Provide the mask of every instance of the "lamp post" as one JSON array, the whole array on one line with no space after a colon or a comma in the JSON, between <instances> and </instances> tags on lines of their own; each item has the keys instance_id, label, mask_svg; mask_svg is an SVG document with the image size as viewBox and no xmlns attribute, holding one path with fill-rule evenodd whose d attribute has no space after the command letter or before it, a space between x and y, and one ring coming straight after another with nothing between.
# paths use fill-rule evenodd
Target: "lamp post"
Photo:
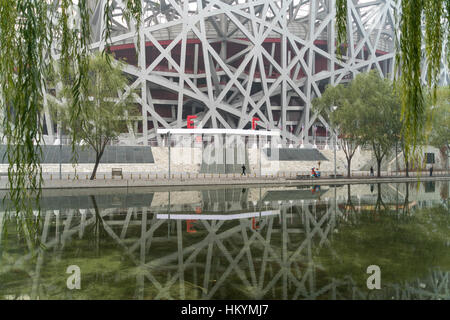
<instances>
[{"instance_id":1,"label":"lamp post","mask_svg":"<svg viewBox=\"0 0 450 320\"><path fill-rule=\"evenodd\" d=\"M59 178L61 181L62 177L62 131L62 127L60 123L58 127L59 146Z\"/></svg>"},{"instance_id":2,"label":"lamp post","mask_svg":"<svg viewBox=\"0 0 450 320\"><path fill-rule=\"evenodd\" d=\"M314 144L314 148L318 149L317 148L316 142L317 130L317 125L313 125L313 130Z\"/></svg>"},{"instance_id":3,"label":"lamp post","mask_svg":"<svg viewBox=\"0 0 450 320\"><path fill-rule=\"evenodd\" d=\"M336 157L337 141L337 137L336 130L333 130L334 136L334 176L335 180L337 178L336 165ZM333 112L337 109L337 106L332 106L331 108Z\"/></svg>"},{"instance_id":4,"label":"lamp post","mask_svg":"<svg viewBox=\"0 0 450 320\"><path fill-rule=\"evenodd\" d=\"M302 124L301 135L301 137L302 139L300 148L304 148L304 124Z\"/></svg>"},{"instance_id":5,"label":"lamp post","mask_svg":"<svg viewBox=\"0 0 450 320\"><path fill-rule=\"evenodd\" d=\"M171 179L171 140L170 142L171 137L170 130L167 135L168 143L168 171L169 179Z\"/></svg>"},{"instance_id":6,"label":"lamp post","mask_svg":"<svg viewBox=\"0 0 450 320\"><path fill-rule=\"evenodd\" d=\"M334 178L336 179L337 172L336 171L336 157L337 141L337 137L335 132L334 137Z\"/></svg>"},{"instance_id":7,"label":"lamp post","mask_svg":"<svg viewBox=\"0 0 450 320\"><path fill-rule=\"evenodd\" d=\"M227 172L227 166L226 168L227 163L226 159L227 153L227 138L226 134L223 134L223 144L224 146L223 151L224 169L224 173L226 176ZM233 151L233 164L234 162L234 149Z\"/></svg>"},{"instance_id":8,"label":"lamp post","mask_svg":"<svg viewBox=\"0 0 450 320\"><path fill-rule=\"evenodd\" d=\"M258 137L259 147L259 175L261 179L262 173L262 163L261 165L262 157L262 150L263 146L261 140L261 136Z\"/></svg>"}]
</instances>

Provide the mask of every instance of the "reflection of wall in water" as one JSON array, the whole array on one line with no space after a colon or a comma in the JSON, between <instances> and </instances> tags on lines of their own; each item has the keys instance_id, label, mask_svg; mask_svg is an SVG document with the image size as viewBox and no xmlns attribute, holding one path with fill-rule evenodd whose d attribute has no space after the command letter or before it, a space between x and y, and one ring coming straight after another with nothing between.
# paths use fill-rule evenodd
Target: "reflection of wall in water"
<instances>
[{"instance_id":1,"label":"reflection of wall in water","mask_svg":"<svg viewBox=\"0 0 450 320\"><path fill-rule=\"evenodd\" d=\"M222 210L221 206L232 211L248 209L253 212L261 204L279 205L281 212L280 216L256 217L256 227L251 218L232 221L195 221L196 235L187 234L185 221L158 220L155 213L145 206L128 207L124 210L117 207L99 208L108 241L116 242L125 257L145 272L136 276L136 298L144 298L145 287L162 288L153 299L186 298L193 286L185 287L185 281L203 289L198 291L196 298L226 298L227 291L235 286L245 289L250 298L314 299L320 297L336 298L354 284L350 278L330 280L325 284L316 282L321 267L315 264L314 257L325 246L329 246L343 216L341 205L346 203L345 197L337 200L333 196L340 188L331 187L317 198L297 199L302 194L311 190L291 188L285 194L278 188L264 193L259 203L248 202L248 189L214 190L200 192L207 210ZM63 251L70 246L73 239L86 237L86 230L95 223L95 212L91 209L44 210L42 238L47 249L35 266L37 270L45 259L52 259L53 249L58 248ZM420 288L413 284L396 292L400 296L406 292L413 297ZM364 298L366 294L355 289L353 298ZM30 297L36 297L38 291L30 292ZM343 191L347 191L347 186L342 186ZM360 199L364 198L364 194L360 192ZM177 290L169 290L171 285ZM214 207L219 202L219 207Z\"/></svg>"}]
</instances>

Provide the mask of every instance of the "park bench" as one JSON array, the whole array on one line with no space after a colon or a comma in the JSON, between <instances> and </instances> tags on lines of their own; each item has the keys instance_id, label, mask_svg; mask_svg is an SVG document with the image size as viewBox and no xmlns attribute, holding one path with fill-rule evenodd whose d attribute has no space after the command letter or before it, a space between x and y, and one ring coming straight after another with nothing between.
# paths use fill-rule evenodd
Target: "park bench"
<instances>
[{"instance_id":1,"label":"park bench","mask_svg":"<svg viewBox=\"0 0 450 320\"><path fill-rule=\"evenodd\" d=\"M122 176L122 168L112 168L112 177L117 176L123 177Z\"/></svg>"},{"instance_id":2,"label":"park bench","mask_svg":"<svg viewBox=\"0 0 450 320\"><path fill-rule=\"evenodd\" d=\"M296 179L309 179L311 176L308 174L297 174Z\"/></svg>"}]
</instances>

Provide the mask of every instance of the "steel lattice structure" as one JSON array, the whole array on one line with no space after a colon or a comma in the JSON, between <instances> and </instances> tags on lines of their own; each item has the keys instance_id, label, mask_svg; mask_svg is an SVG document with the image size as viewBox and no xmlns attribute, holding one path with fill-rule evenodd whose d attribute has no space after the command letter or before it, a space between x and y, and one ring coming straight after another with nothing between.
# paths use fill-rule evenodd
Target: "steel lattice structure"
<instances>
[{"instance_id":1,"label":"steel lattice structure","mask_svg":"<svg viewBox=\"0 0 450 320\"><path fill-rule=\"evenodd\" d=\"M196 127L216 128L250 129L253 116L260 119L259 125L268 130L276 128L281 130L283 144L309 144L312 135L326 136L326 130L331 131L326 121L311 110L311 99L321 95L327 84L334 85L351 80L357 73L375 69L383 76L393 78L395 58L395 13L399 8L399 0L348 1L348 45L341 46L341 57L336 53L335 0L162 0L158 1L142 0L143 16L141 25L137 28L135 23L127 23L123 17L123 1L110 1L113 24L111 43L103 41L105 0L91 2L93 39L92 50L103 50L107 44L117 58L126 61L125 71L131 78L130 88L125 88L125 95L132 87L140 92L135 101L141 106L142 116L135 119L137 124L135 128L129 128L131 139L125 143L148 145L152 140L162 144L162 137L157 135L156 128L186 128L187 115L197 115ZM442 77L448 84L448 72L444 65Z\"/></svg>"},{"instance_id":2,"label":"steel lattice structure","mask_svg":"<svg viewBox=\"0 0 450 320\"><path fill-rule=\"evenodd\" d=\"M321 250L328 249L333 256L337 257L332 244L334 233L347 223L355 224L363 215L360 211L363 206L373 204L375 199L360 198L370 196L360 191L353 199L340 196L338 201L335 187L325 191L321 201L316 198L278 201L264 201L266 192L270 192L270 187L260 191L261 197L252 203L247 193L242 193L240 189L202 191L201 203L180 203L168 207L154 204L152 200L165 194L170 198L170 192L146 193L145 201L140 206L136 203L124 209L119 207L124 203L116 204L101 202L107 206L96 210L90 202L65 202L65 206L57 209L58 205L50 200L51 208L43 208L41 217L43 227L39 237L47 250L25 250L14 259L6 259L0 269L0 274L19 270L31 279L25 291L20 293L32 298L50 298L56 293L65 296L69 291L57 287L43 271L52 257L72 256L71 248L79 246L82 239L93 241L93 226L98 224L105 233L105 239L117 245L117 251L134 266L127 269L126 278L137 278L133 298L138 299L150 298L143 292L153 291L152 299L187 299L198 291L197 299L219 299L221 289L226 289L230 283L250 288L247 294L250 299L381 299L448 299L450 292L449 271L432 268L422 277L400 284L383 283L383 290L369 295L367 291L361 290L361 284L353 280L351 273L339 279L332 278L322 282L323 263L318 257ZM193 212L201 204L206 212L214 212L229 216L230 212L255 211L262 210L266 207L280 210L280 215L258 218L258 229L254 229L251 218L230 221L208 219L195 221L199 232L191 238L185 229L187 221L158 219L158 211L177 213ZM400 200L394 186L390 185L381 196L386 203L394 204L406 200L400 193ZM224 214L217 201L220 193L230 211ZM410 213L401 209L398 219L405 219ZM6 212L0 210L0 227L6 216ZM98 272L108 274L114 267ZM118 276L110 287L118 286ZM84 208L69 207L76 203ZM163 245L165 250L158 250L158 245ZM139 268L140 272L130 272L134 268ZM203 205L210 200L210 207ZM6 290L0 287L0 295Z\"/></svg>"}]
</instances>

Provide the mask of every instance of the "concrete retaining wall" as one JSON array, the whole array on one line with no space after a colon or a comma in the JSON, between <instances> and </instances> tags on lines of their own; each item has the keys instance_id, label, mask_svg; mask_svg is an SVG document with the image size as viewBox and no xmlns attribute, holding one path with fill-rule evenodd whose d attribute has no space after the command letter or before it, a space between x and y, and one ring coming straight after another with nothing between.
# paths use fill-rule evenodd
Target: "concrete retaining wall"
<instances>
[{"instance_id":1,"label":"concrete retaining wall","mask_svg":"<svg viewBox=\"0 0 450 320\"><path fill-rule=\"evenodd\" d=\"M263 175L281 172L310 172L312 167L318 167L318 161L275 161L268 159L265 153L255 148L249 148L248 153L250 172L259 175L260 169L259 160L261 156L261 172ZM110 164L100 163L98 170L99 173L111 173L111 168L122 168L124 173L132 173L136 172L164 174L168 173L168 163L169 153L167 147L152 147L152 151L155 163L116 163ZM179 173L199 173L202 161L202 151L200 147L191 148L187 147L171 147L171 172L176 174ZM352 160L352 171L368 171L371 165L376 171L376 162L371 151L357 149ZM90 164L78 164L75 168L70 164L62 164L62 172L67 174L76 172L82 174L88 174L93 171L94 163ZM323 172L334 172L334 150L321 150L321 152L329 161L321 161L319 169ZM341 150L336 151L336 158L337 172L341 174L346 174L347 170L347 164L344 152ZM445 167L445 163L438 149L431 147L426 147L423 152L434 152L436 161L434 165L435 171ZM390 156L387 161L383 161L382 170L388 172L395 171L396 167L395 156ZM54 164L42 164L43 172L50 173L59 173L59 163ZM0 172L4 175L8 168L8 164L0 164ZM399 169L404 169L403 157L399 154Z\"/></svg>"}]
</instances>

